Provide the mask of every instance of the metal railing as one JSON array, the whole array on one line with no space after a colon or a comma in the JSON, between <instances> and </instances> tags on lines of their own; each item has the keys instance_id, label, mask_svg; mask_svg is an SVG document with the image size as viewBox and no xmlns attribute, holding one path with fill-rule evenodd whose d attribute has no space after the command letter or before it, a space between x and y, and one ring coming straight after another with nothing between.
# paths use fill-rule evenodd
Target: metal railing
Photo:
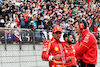
<instances>
[{"instance_id":1,"label":"metal railing","mask_svg":"<svg viewBox=\"0 0 100 67\"><path fill-rule=\"evenodd\" d=\"M36 30L26 29L21 28L17 29L13 28L0 28L0 44L5 44L5 50L7 50L6 47L6 45L13 44L15 44L20 45L19 49L20 47L20 51L21 49L21 45L30 44L32 44L34 49L35 49L35 44L38 44L45 41L46 39L44 33L43 35L43 31L46 32L46 30L40 29Z\"/></svg>"},{"instance_id":2,"label":"metal railing","mask_svg":"<svg viewBox=\"0 0 100 67\"><path fill-rule=\"evenodd\" d=\"M49 67L48 62L46 61L42 61L41 57L42 49L42 45L36 45L39 44L40 42L44 43L43 42L49 38L50 38L50 35L52 35L52 32L47 33L47 30L41 29L36 30L26 29L9 29L3 28L5 29L1 28L3 29L0 28L0 40L2 43L2 45L0 45L0 67ZM22 39L20 39L14 38L19 34L21 35L18 37ZM71 31L73 35L76 35L73 32L75 31ZM68 31L64 31L62 32L66 32ZM18 32L15 31L18 30ZM48 33L49 37L47 35ZM11 37L12 35L13 39ZM99 60L99 57L98 58Z\"/></svg>"},{"instance_id":3,"label":"metal railing","mask_svg":"<svg viewBox=\"0 0 100 67\"><path fill-rule=\"evenodd\" d=\"M43 29L33 29L35 30L20 28L19 29L13 28L0 28L0 44L4 44L5 46L5 50L7 50L6 45L13 44L20 45L19 48L21 51L21 45L26 45L30 44L33 45L33 49L35 49L35 44L43 44L44 41L48 39L51 39L52 37L52 32L48 31L47 33L47 30ZM74 31L70 31L66 30L67 31L63 30L63 33L67 32L71 32L71 33L74 37L75 40L75 32ZM92 32L96 37L97 39L100 38L99 35L100 37L100 33L96 33Z\"/></svg>"}]
</instances>

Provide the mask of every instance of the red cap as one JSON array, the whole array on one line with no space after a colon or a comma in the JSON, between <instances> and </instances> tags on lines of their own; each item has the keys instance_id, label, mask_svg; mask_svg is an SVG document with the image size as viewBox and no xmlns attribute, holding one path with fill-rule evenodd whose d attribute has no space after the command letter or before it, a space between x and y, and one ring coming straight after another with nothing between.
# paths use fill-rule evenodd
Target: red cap
<instances>
[{"instance_id":1,"label":"red cap","mask_svg":"<svg viewBox=\"0 0 100 67\"><path fill-rule=\"evenodd\" d=\"M58 31L62 32L62 28L60 26L56 26L54 27L52 32L57 32Z\"/></svg>"}]
</instances>

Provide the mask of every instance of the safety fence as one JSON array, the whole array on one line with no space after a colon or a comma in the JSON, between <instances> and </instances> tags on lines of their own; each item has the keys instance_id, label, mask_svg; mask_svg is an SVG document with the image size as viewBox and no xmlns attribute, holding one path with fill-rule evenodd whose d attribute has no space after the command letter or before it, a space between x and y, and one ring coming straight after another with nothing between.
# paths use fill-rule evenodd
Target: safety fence
<instances>
[{"instance_id":1,"label":"safety fence","mask_svg":"<svg viewBox=\"0 0 100 67\"><path fill-rule=\"evenodd\" d=\"M35 49L35 44L43 44L44 41L48 39L51 39L52 37L52 32L48 30L42 29L33 29L35 30L20 28L0 28L0 44L4 44L5 46L5 50L8 50L6 49L6 45L8 45L13 44L14 46L14 44L19 45L20 45L19 49L20 47L20 51L21 49L21 45L26 45L30 44L33 45L33 49ZM61 36L60 40L63 41L64 41L63 38L63 34L66 33L71 32L72 36L73 35L75 41L75 35L76 35L75 31L73 31L63 30L62 36ZM100 42L100 32L98 33L92 32L95 36L99 45ZM76 41L72 42L75 43L75 42Z\"/></svg>"},{"instance_id":2,"label":"safety fence","mask_svg":"<svg viewBox=\"0 0 100 67\"><path fill-rule=\"evenodd\" d=\"M45 37L47 34L45 30L43 30L45 34L46 33L44 37L44 33L43 35L42 30L38 30L24 29L14 29L8 28L10 29L6 28L0 28L0 67L48 67L48 62L46 62L42 61L41 57L42 51L42 45L39 45L41 41L42 44L43 42L47 37Z\"/></svg>"},{"instance_id":3,"label":"safety fence","mask_svg":"<svg viewBox=\"0 0 100 67\"><path fill-rule=\"evenodd\" d=\"M20 51L21 49L21 45L26 45L30 44L33 45L33 49L35 49L35 44L43 44L44 41L48 39L51 39L52 37L52 32L44 29L33 29L35 30L28 29L18 28L20 29L10 28L0 28L0 44L4 44L5 46L5 50L7 50L6 45L14 44L13 45L15 44L20 46L19 49L20 47ZM67 31L63 30L63 33L60 39L61 40L63 41L63 36L64 32L70 32L74 35L75 32L73 31Z\"/></svg>"},{"instance_id":4,"label":"safety fence","mask_svg":"<svg viewBox=\"0 0 100 67\"><path fill-rule=\"evenodd\" d=\"M44 42L46 40L52 38L52 32L48 32L47 34L47 31L42 29L40 30L23 29L1 29L0 27L0 41L1 41L0 45L1 43L0 48L0 67L49 67L48 65L48 61L43 61L41 58L42 50L42 46L44 45L39 45L39 44ZM100 65L100 49L98 49L98 63L96 67L99 67ZM74 32L70 32L74 35L76 34ZM62 37L61 35L61 39L62 41ZM62 31L65 32L67 31Z\"/></svg>"},{"instance_id":5,"label":"safety fence","mask_svg":"<svg viewBox=\"0 0 100 67\"><path fill-rule=\"evenodd\" d=\"M6 45L13 44L15 44L20 45L20 49L21 49L21 45L25 44L23 45L28 44L30 44L35 46L35 44L37 44L41 42L44 42L45 39L46 41L45 36L47 35L44 36L43 32L44 30L44 33L46 33L44 29L42 32L42 30L38 30L24 29L16 29L12 28L14 29L10 28L0 28L0 44L4 44L5 46L5 51L6 49Z\"/></svg>"}]
</instances>

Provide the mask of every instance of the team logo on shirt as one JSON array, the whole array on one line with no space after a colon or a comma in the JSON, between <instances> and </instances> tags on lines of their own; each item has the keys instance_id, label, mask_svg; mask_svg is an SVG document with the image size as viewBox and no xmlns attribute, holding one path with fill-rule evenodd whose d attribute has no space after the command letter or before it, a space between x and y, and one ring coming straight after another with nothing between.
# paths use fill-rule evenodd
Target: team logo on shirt
<instances>
[{"instance_id":1,"label":"team logo on shirt","mask_svg":"<svg viewBox=\"0 0 100 67\"><path fill-rule=\"evenodd\" d=\"M72 50L74 47L75 46L71 46Z\"/></svg>"},{"instance_id":2,"label":"team logo on shirt","mask_svg":"<svg viewBox=\"0 0 100 67\"><path fill-rule=\"evenodd\" d=\"M65 50L66 53L69 51Z\"/></svg>"},{"instance_id":3,"label":"team logo on shirt","mask_svg":"<svg viewBox=\"0 0 100 67\"><path fill-rule=\"evenodd\" d=\"M58 47L55 47L55 51L58 51Z\"/></svg>"},{"instance_id":4,"label":"team logo on shirt","mask_svg":"<svg viewBox=\"0 0 100 67\"><path fill-rule=\"evenodd\" d=\"M56 28L59 29L59 27Z\"/></svg>"},{"instance_id":5,"label":"team logo on shirt","mask_svg":"<svg viewBox=\"0 0 100 67\"><path fill-rule=\"evenodd\" d=\"M86 37L84 38L83 42L88 43L90 35L86 35Z\"/></svg>"}]
</instances>

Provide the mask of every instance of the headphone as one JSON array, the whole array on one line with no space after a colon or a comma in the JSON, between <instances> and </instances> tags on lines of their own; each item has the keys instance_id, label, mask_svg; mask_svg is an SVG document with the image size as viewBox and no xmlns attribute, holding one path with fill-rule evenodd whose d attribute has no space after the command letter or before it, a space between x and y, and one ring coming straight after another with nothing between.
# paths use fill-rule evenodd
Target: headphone
<instances>
[{"instance_id":1,"label":"headphone","mask_svg":"<svg viewBox=\"0 0 100 67\"><path fill-rule=\"evenodd\" d=\"M68 41L68 37L65 37L64 41L65 40L67 43Z\"/></svg>"},{"instance_id":2,"label":"headphone","mask_svg":"<svg viewBox=\"0 0 100 67\"><path fill-rule=\"evenodd\" d=\"M69 39L69 35L72 35L70 34L72 33L68 32L63 35L63 38L67 43Z\"/></svg>"},{"instance_id":3,"label":"headphone","mask_svg":"<svg viewBox=\"0 0 100 67\"><path fill-rule=\"evenodd\" d=\"M85 20L83 19L79 21L79 28L82 30L87 28L87 24Z\"/></svg>"}]
</instances>

